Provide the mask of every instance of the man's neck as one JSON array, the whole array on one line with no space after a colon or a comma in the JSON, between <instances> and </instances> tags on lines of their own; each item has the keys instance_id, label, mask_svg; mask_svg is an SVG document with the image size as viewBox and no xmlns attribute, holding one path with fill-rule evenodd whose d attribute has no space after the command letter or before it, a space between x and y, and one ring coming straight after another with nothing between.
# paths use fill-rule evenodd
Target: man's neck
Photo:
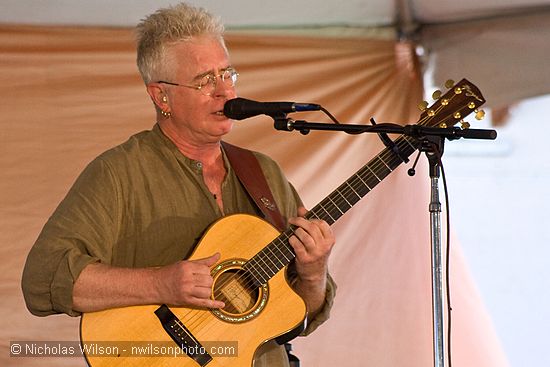
<instances>
[{"instance_id":1,"label":"man's neck","mask_svg":"<svg viewBox=\"0 0 550 367\"><path fill-rule=\"evenodd\" d=\"M191 159L202 162L203 165L210 166L216 163L221 157L220 141L209 142L201 144L193 143L191 139L186 139L172 124L160 122L158 123L162 131L176 146L182 154Z\"/></svg>"}]
</instances>

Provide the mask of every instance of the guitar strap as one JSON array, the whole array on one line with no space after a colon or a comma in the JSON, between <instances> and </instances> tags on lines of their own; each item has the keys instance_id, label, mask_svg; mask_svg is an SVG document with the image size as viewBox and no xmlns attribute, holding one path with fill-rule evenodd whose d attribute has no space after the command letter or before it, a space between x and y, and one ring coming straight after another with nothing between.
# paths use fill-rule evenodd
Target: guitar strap
<instances>
[{"instance_id":1,"label":"guitar strap","mask_svg":"<svg viewBox=\"0 0 550 367\"><path fill-rule=\"evenodd\" d=\"M266 219L280 231L286 230L286 223L277 206L259 163L252 151L222 141L221 143L231 165L240 181L254 201L256 205L261 211Z\"/></svg>"},{"instance_id":2,"label":"guitar strap","mask_svg":"<svg viewBox=\"0 0 550 367\"><path fill-rule=\"evenodd\" d=\"M253 199L256 205L264 215L265 219L281 231L286 230L286 223L277 206L262 170L257 159L251 151L222 141L221 143L231 165L239 179L249 194ZM280 344L284 343L286 352L291 366L300 366L299 359L290 352L292 348L288 341L283 340L282 342L276 341Z\"/></svg>"}]
</instances>

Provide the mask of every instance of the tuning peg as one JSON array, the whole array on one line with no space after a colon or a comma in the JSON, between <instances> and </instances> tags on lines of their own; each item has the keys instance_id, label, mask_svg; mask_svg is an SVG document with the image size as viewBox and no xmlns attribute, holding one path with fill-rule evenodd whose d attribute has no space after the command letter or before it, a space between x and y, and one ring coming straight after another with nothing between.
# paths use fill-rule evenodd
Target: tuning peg
<instances>
[{"instance_id":1,"label":"tuning peg","mask_svg":"<svg viewBox=\"0 0 550 367\"><path fill-rule=\"evenodd\" d=\"M461 125L462 129L466 129L470 128L471 124L466 121L462 120L461 123Z\"/></svg>"},{"instance_id":2,"label":"tuning peg","mask_svg":"<svg viewBox=\"0 0 550 367\"><path fill-rule=\"evenodd\" d=\"M474 102L470 102L468 105L469 108L471 109L475 109L476 107L475 103Z\"/></svg>"},{"instance_id":3,"label":"tuning peg","mask_svg":"<svg viewBox=\"0 0 550 367\"><path fill-rule=\"evenodd\" d=\"M419 106L418 107L420 111L424 111L426 110L428 106L428 102L427 101L423 101L417 105Z\"/></svg>"},{"instance_id":4,"label":"tuning peg","mask_svg":"<svg viewBox=\"0 0 550 367\"><path fill-rule=\"evenodd\" d=\"M432 95L433 100L438 100L441 96L442 92L439 90L435 90Z\"/></svg>"},{"instance_id":5,"label":"tuning peg","mask_svg":"<svg viewBox=\"0 0 550 367\"><path fill-rule=\"evenodd\" d=\"M447 128L447 124L443 122L439 124L439 127L442 128Z\"/></svg>"},{"instance_id":6,"label":"tuning peg","mask_svg":"<svg viewBox=\"0 0 550 367\"><path fill-rule=\"evenodd\" d=\"M455 112L453 115L454 118L457 119L461 119L461 117L462 117L460 112Z\"/></svg>"},{"instance_id":7,"label":"tuning peg","mask_svg":"<svg viewBox=\"0 0 550 367\"><path fill-rule=\"evenodd\" d=\"M458 87L457 86L454 90L454 93L457 94L461 94L462 92L462 88Z\"/></svg>"},{"instance_id":8,"label":"tuning peg","mask_svg":"<svg viewBox=\"0 0 550 367\"><path fill-rule=\"evenodd\" d=\"M445 82L445 87L448 89L452 88L455 83L454 80L450 79Z\"/></svg>"},{"instance_id":9,"label":"tuning peg","mask_svg":"<svg viewBox=\"0 0 550 367\"><path fill-rule=\"evenodd\" d=\"M475 114L475 118L478 120L482 120L483 119L485 115L485 111L483 110L476 110L478 109L474 110Z\"/></svg>"},{"instance_id":10,"label":"tuning peg","mask_svg":"<svg viewBox=\"0 0 550 367\"><path fill-rule=\"evenodd\" d=\"M444 100L443 98L440 102L442 106L447 106L449 104L449 100L444 98Z\"/></svg>"}]
</instances>

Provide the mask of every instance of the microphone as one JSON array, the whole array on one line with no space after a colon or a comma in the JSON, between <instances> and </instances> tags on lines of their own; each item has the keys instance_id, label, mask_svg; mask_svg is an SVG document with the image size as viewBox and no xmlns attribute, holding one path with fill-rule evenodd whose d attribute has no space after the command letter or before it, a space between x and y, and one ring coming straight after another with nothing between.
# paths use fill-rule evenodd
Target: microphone
<instances>
[{"instance_id":1,"label":"microphone","mask_svg":"<svg viewBox=\"0 0 550 367\"><path fill-rule=\"evenodd\" d=\"M317 104L286 102L259 102L242 98L236 98L230 100L225 103L223 112L225 116L235 120L240 120L263 114L273 117L288 113L306 111L316 111L321 110L321 106Z\"/></svg>"}]
</instances>

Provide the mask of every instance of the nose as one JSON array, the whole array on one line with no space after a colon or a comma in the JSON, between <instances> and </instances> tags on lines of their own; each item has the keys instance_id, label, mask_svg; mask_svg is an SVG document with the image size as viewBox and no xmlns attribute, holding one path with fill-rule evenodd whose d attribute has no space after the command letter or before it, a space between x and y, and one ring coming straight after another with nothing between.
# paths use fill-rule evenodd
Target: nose
<instances>
[{"instance_id":1,"label":"nose","mask_svg":"<svg viewBox=\"0 0 550 367\"><path fill-rule=\"evenodd\" d=\"M225 97L228 99L236 98L237 95L236 92L235 86L226 80L226 81L223 80L221 76L217 76L215 89L214 94L217 97Z\"/></svg>"}]
</instances>

